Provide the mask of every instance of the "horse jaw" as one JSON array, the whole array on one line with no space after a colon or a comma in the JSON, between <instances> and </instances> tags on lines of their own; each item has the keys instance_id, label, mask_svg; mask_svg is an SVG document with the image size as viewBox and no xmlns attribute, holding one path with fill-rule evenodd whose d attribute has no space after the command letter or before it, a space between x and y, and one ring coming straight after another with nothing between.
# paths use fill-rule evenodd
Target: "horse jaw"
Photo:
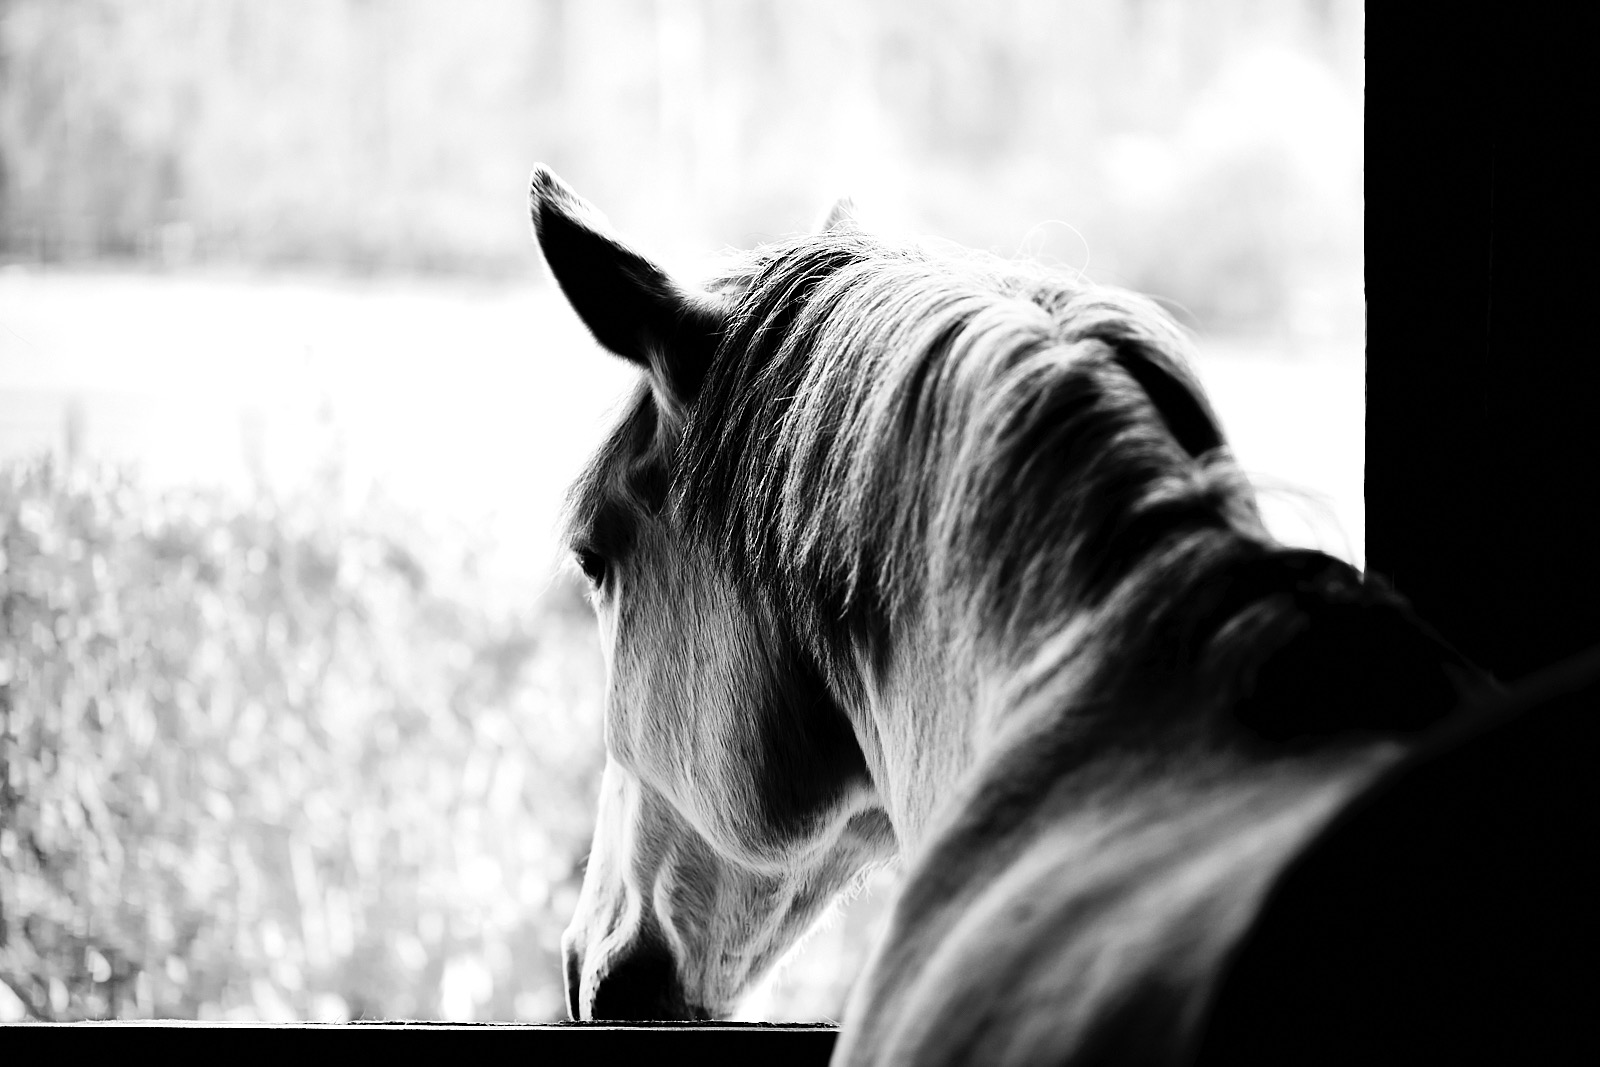
<instances>
[{"instance_id":1,"label":"horse jaw","mask_svg":"<svg viewBox=\"0 0 1600 1067\"><path fill-rule=\"evenodd\" d=\"M745 994L823 917L837 898L896 852L893 829L870 790L856 790L805 848L785 858L753 864L749 855L726 855L679 813L677 807L608 758L591 858L576 911L563 939L568 1006L575 1019L704 1019L728 1017Z\"/></svg>"}]
</instances>

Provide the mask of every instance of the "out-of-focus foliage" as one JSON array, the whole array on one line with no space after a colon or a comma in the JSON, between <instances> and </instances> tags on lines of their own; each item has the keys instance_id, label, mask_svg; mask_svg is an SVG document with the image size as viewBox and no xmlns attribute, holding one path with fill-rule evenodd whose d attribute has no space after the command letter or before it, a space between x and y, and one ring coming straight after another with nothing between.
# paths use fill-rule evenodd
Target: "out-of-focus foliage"
<instances>
[{"instance_id":1,"label":"out-of-focus foliage","mask_svg":"<svg viewBox=\"0 0 1600 1067\"><path fill-rule=\"evenodd\" d=\"M124 257L165 265L223 262L509 274L530 271L523 188L532 163L549 162L649 248L705 249L805 227L840 193L925 231L1005 253L1035 252L1174 300L1210 329L1360 329L1362 0L607 0L383 0L0 0L0 256L30 263Z\"/></svg>"},{"instance_id":2,"label":"out-of-focus foliage","mask_svg":"<svg viewBox=\"0 0 1600 1067\"><path fill-rule=\"evenodd\" d=\"M0 468L0 983L0 999L34 1017L368 1018L560 1018L558 939L576 898L598 779L600 667L589 608L565 578L529 610L497 617L486 609L469 561L441 559L417 526L379 506L346 516L326 486L287 500L238 501L197 492L153 496L125 474L40 460Z\"/></svg>"}]
</instances>

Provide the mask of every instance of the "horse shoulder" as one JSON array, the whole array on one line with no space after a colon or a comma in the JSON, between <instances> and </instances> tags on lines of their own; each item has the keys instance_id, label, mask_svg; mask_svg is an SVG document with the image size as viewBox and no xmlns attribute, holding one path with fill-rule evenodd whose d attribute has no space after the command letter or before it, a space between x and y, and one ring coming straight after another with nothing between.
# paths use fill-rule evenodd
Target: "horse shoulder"
<instances>
[{"instance_id":1,"label":"horse shoulder","mask_svg":"<svg viewBox=\"0 0 1600 1067\"><path fill-rule=\"evenodd\" d=\"M1190 1046L1224 963L1253 921L1273 880L1347 799L1373 778L1382 760L1369 751L1341 760L1226 775L1195 765L1192 779L1172 773L1107 789L1087 804L1080 786L1064 781L1030 806L990 819L966 817L909 872L887 935L857 992L836 1064L995 1064L1176 1062Z\"/></svg>"}]
</instances>

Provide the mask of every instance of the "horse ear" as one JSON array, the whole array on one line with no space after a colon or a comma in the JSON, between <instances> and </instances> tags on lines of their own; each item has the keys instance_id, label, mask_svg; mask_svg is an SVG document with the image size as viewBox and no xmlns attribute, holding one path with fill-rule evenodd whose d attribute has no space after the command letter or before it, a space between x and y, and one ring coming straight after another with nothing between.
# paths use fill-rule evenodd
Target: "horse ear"
<instances>
[{"instance_id":1,"label":"horse ear","mask_svg":"<svg viewBox=\"0 0 1600 1067\"><path fill-rule=\"evenodd\" d=\"M532 171L529 193L531 224L546 261L569 302L596 340L609 351L650 370L675 398L686 403L692 401L704 379L722 333L725 315L715 298L686 291L653 262L626 246L612 234L608 220L542 164Z\"/></svg>"},{"instance_id":2,"label":"horse ear","mask_svg":"<svg viewBox=\"0 0 1600 1067\"><path fill-rule=\"evenodd\" d=\"M852 199L848 197L842 197L835 202L817 227L815 233L844 233L859 232L861 228L856 207Z\"/></svg>"}]
</instances>

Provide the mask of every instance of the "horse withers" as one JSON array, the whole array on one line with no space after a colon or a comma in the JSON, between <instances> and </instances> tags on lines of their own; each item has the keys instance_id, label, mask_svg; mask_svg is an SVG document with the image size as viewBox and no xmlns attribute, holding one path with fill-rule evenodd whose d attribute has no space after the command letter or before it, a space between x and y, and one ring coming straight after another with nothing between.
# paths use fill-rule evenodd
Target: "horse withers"
<instances>
[{"instance_id":1,"label":"horse withers","mask_svg":"<svg viewBox=\"0 0 1600 1067\"><path fill-rule=\"evenodd\" d=\"M1174 1062L1191 1055L1221 976L1280 874L1318 833L1486 679L1412 616L1382 583L1327 555L1274 542L1191 367L1186 336L1148 299L991 256L876 239L839 211L816 233L763 246L692 288L621 242L595 210L541 167L530 188L533 229L556 280L599 344L643 371L619 421L570 493L566 538L591 588L607 657L606 760L596 829L578 909L564 939L568 1004L574 1019L718 1019L828 908L875 868L898 859L906 870L886 934L851 995L836 1063Z\"/></svg>"}]
</instances>

